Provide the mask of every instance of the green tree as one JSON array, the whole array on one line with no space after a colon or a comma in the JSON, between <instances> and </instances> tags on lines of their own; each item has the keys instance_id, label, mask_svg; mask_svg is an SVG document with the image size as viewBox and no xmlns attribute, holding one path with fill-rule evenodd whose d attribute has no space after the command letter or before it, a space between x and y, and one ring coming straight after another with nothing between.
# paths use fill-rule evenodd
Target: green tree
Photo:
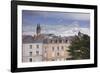
<instances>
[{"instance_id":1,"label":"green tree","mask_svg":"<svg viewBox=\"0 0 100 73\"><path fill-rule=\"evenodd\" d=\"M89 59L90 57L90 37L88 35L84 34L83 34L79 32L78 35L79 36L76 36L72 39L71 44L69 47L69 50L68 50L70 53L71 58L69 59L75 59L73 60L82 59Z\"/></svg>"}]
</instances>

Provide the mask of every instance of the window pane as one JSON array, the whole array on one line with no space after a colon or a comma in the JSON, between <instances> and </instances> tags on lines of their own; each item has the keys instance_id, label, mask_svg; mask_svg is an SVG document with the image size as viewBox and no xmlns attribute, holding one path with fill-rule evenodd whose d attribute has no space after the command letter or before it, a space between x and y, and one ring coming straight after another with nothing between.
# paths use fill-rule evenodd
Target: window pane
<instances>
[{"instance_id":1,"label":"window pane","mask_svg":"<svg viewBox=\"0 0 100 73\"><path fill-rule=\"evenodd\" d=\"M32 49L32 45L30 45L30 49Z\"/></svg>"},{"instance_id":2,"label":"window pane","mask_svg":"<svg viewBox=\"0 0 100 73\"><path fill-rule=\"evenodd\" d=\"M52 40L50 40L50 43L52 43Z\"/></svg>"},{"instance_id":3,"label":"window pane","mask_svg":"<svg viewBox=\"0 0 100 73\"><path fill-rule=\"evenodd\" d=\"M59 50L59 46L58 45L57 50Z\"/></svg>"},{"instance_id":4,"label":"window pane","mask_svg":"<svg viewBox=\"0 0 100 73\"><path fill-rule=\"evenodd\" d=\"M57 56L59 56L59 52L58 51Z\"/></svg>"},{"instance_id":5,"label":"window pane","mask_svg":"<svg viewBox=\"0 0 100 73\"><path fill-rule=\"evenodd\" d=\"M57 43L57 40L55 40L55 43Z\"/></svg>"},{"instance_id":6,"label":"window pane","mask_svg":"<svg viewBox=\"0 0 100 73\"><path fill-rule=\"evenodd\" d=\"M30 52L30 56L32 56L32 52Z\"/></svg>"},{"instance_id":7,"label":"window pane","mask_svg":"<svg viewBox=\"0 0 100 73\"><path fill-rule=\"evenodd\" d=\"M39 55L39 51L36 51L36 55Z\"/></svg>"},{"instance_id":8,"label":"window pane","mask_svg":"<svg viewBox=\"0 0 100 73\"><path fill-rule=\"evenodd\" d=\"M39 45L37 45L37 48L39 48Z\"/></svg>"},{"instance_id":9,"label":"window pane","mask_svg":"<svg viewBox=\"0 0 100 73\"><path fill-rule=\"evenodd\" d=\"M64 42L67 43L69 41L67 40Z\"/></svg>"},{"instance_id":10,"label":"window pane","mask_svg":"<svg viewBox=\"0 0 100 73\"><path fill-rule=\"evenodd\" d=\"M54 51L54 47L52 47L52 51Z\"/></svg>"},{"instance_id":11,"label":"window pane","mask_svg":"<svg viewBox=\"0 0 100 73\"><path fill-rule=\"evenodd\" d=\"M30 58L29 61L32 62L32 58Z\"/></svg>"},{"instance_id":12,"label":"window pane","mask_svg":"<svg viewBox=\"0 0 100 73\"><path fill-rule=\"evenodd\" d=\"M55 61L53 58L52 61Z\"/></svg>"},{"instance_id":13,"label":"window pane","mask_svg":"<svg viewBox=\"0 0 100 73\"><path fill-rule=\"evenodd\" d=\"M62 43L62 40L59 40L59 43Z\"/></svg>"},{"instance_id":14,"label":"window pane","mask_svg":"<svg viewBox=\"0 0 100 73\"><path fill-rule=\"evenodd\" d=\"M62 45L61 49L63 50L64 47Z\"/></svg>"},{"instance_id":15,"label":"window pane","mask_svg":"<svg viewBox=\"0 0 100 73\"><path fill-rule=\"evenodd\" d=\"M45 47L45 52L46 54L47 50Z\"/></svg>"}]
</instances>

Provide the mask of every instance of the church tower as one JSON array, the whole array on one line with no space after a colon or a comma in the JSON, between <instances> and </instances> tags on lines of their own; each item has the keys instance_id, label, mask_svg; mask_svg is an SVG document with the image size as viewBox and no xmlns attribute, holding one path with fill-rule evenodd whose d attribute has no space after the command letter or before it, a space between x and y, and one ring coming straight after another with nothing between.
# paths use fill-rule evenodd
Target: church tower
<instances>
[{"instance_id":1,"label":"church tower","mask_svg":"<svg viewBox=\"0 0 100 73\"><path fill-rule=\"evenodd\" d=\"M36 33L38 37L41 33L41 28L40 24L37 24Z\"/></svg>"}]
</instances>

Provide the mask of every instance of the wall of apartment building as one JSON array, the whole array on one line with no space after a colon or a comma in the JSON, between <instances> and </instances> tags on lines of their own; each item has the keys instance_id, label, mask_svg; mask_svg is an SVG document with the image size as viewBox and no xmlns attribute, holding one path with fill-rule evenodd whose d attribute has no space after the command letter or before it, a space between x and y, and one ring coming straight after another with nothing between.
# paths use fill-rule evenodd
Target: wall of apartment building
<instances>
[{"instance_id":1,"label":"wall of apartment building","mask_svg":"<svg viewBox=\"0 0 100 73\"><path fill-rule=\"evenodd\" d=\"M44 52L43 50L44 53L43 54L44 60L50 61L53 60L67 60L65 59L71 57L69 56L69 52L66 50L70 49L68 48L70 44L71 43L47 43L49 44L44 44L43 47ZM59 53L59 56L56 54ZM58 48L59 46L59 50ZM62 49L62 47L63 47L63 48ZM54 49L53 50L53 48L54 48Z\"/></svg>"},{"instance_id":2,"label":"wall of apartment building","mask_svg":"<svg viewBox=\"0 0 100 73\"><path fill-rule=\"evenodd\" d=\"M30 62L30 59L32 59L32 61L42 61L42 45L44 44L40 43L25 43L24 45L23 43L22 50L22 61L25 62ZM38 44L38 48L37 46ZM38 50L38 54L37 52Z\"/></svg>"}]
</instances>

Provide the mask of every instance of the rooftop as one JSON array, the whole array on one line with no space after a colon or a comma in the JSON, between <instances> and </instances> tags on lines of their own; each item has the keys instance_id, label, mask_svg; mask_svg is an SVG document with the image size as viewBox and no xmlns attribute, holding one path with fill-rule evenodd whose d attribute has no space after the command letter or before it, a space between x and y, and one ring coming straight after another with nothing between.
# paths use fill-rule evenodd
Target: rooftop
<instances>
[{"instance_id":1,"label":"rooftop","mask_svg":"<svg viewBox=\"0 0 100 73\"><path fill-rule=\"evenodd\" d=\"M70 41L73 37L74 36L64 37L59 36L55 36L52 34L53 35L49 34L42 34L44 35L36 36L24 35L22 36L23 40L22 39L23 43L50 43L51 42L52 44L52 41L55 43L59 42L60 44L63 40L63 42Z\"/></svg>"}]
</instances>

